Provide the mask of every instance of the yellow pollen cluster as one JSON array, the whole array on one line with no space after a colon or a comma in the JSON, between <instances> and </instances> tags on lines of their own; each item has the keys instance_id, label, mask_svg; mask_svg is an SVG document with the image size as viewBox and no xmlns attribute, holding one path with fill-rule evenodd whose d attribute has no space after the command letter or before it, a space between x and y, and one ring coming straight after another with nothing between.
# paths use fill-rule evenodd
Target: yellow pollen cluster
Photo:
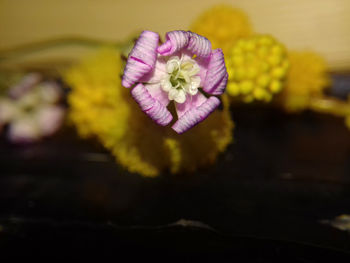
<instances>
[{"instance_id":1,"label":"yellow pollen cluster","mask_svg":"<svg viewBox=\"0 0 350 263\"><path fill-rule=\"evenodd\" d=\"M103 144L115 157L117 161L129 171L138 173L145 176L157 176L162 172L168 170L173 173L193 171L204 165L214 162L220 152L223 152L232 140L233 123L230 116L228 97L223 97L224 110L215 110L205 121L180 136L170 128L159 126L143 113L131 96L130 90L121 86L121 80L122 62L120 52L112 48L105 48L92 57L73 67L64 74L64 79L72 89L68 99L70 106L69 120L77 129L79 135L84 138L95 138Z\"/></svg>"},{"instance_id":2,"label":"yellow pollen cluster","mask_svg":"<svg viewBox=\"0 0 350 263\"><path fill-rule=\"evenodd\" d=\"M291 112L301 111L308 108L310 99L312 97L318 97L322 95L325 88L330 85L330 79L327 73L327 65L324 59L316 53L312 52L290 52L289 55L290 66L284 90L280 95L277 101L288 111Z\"/></svg>"},{"instance_id":3,"label":"yellow pollen cluster","mask_svg":"<svg viewBox=\"0 0 350 263\"><path fill-rule=\"evenodd\" d=\"M210 40L212 44L213 48L219 48L223 49L225 56L230 46L236 42L239 38L250 36L252 32L252 28L249 20L245 13L238 9L236 9L226 5L219 5L212 8L206 11L197 18L194 22L190 28L190 30L200 35L206 36Z\"/></svg>"},{"instance_id":4,"label":"yellow pollen cluster","mask_svg":"<svg viewBox=\"0 0 350 263\"><path fill-rule=\"evenodd\" d=\"M269 102L272 98L274 94L278 93L283 89L284 80L289 68L289 64L286 51L284 46L271 37L262 35L239 40L230 50L226 61L229 77L227 89L228 94L232 96L240 96L244 102L251 102L257 100Z\"/></svg>"}]
</instances>

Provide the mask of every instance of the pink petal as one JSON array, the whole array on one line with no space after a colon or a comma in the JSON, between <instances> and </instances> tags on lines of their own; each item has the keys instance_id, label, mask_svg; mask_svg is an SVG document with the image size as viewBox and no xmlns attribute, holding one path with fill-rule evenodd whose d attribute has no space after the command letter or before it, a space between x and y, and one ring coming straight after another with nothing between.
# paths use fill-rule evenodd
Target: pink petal
<instances>
[{"instance_id":1,"label":"pink petal","mask_svg":"<svg viewBox=\"0 0 350 263\"><path fill-rule=\"evenodd\" d=\"M198 107L204 103L207 99L202 93L198 92L197 94L193 96L187 95L187 98L185 102L181 104L177 103L176 104L176 109L178 118L181 118L186 112L190 110Z\"/></svg>"},{"instance_id":2,"label":"pink petal","mask_svg":"<svg viewBox=\"0 0 350 263\"><path fill-rule=\"evenodd\" d=\"M206 38L197 34L192 32L187 32L190 34L190 38L189 43L187 48L191 53L196 55L199 57L206 58L210 56L211 54L211 45L210 41Z\"/></svg>"},{"instance_id":3,"label":"pink petal","mask_svg":"<svg viewBox=\"0 0 350 263\"><path fill-rule=\"evenodd\" d=\"M164 58L160 57L157 58L157 59L153 70L144 76L139 80L139 82L146 83L159 83L165 75L166 73L167 75L166 68L166 61Z\"/></svg>"},{"instance_id":4,"label":"pink petal","mask_svg":"<svg viewBox=\"0 0 350 263\"><path fill-rule=\"evenodd\" d=\"M189 41L189 32L183 31L171 31L166 34L166 42L160 46L159 46L157 50L160 55L164 56L168 56L173 54L180 50L188 45Z\"/></svg>"},{"instance_id":5,"label":"pink petal","mask_svg":"<svg viewBox=\"0 0 350 263\"><path fill-rule=\"evenodd\" d=\"M63 98L63 92L61 87L56 83L51 81L46 81L48 82L44 82L39 85L39 90L42 101L46 103L53 104L59 101L62 96Z\"/></svg>"},{"instance_id":6,"label":"pink petal","mask_svg":"<svg viewBox=\"0 0 350 263\"><path fill-rule=\"evenodd\" d=\"M44 106L38 110L36 117L40 130L41 137L42 136L49 136L55 133L61 126L63 122L65 112L63 108L58 106Z\"/></svg>"},{"instance_id":7,"label":"pink petal","mask_svg":"<svg viewBox=\"0 0 350 263\"><path fill-rule=\"evenodd\" d=\"M127 88L129 88L139 80L143 76L152 70L155 64L157 56L156 50L158 45L159 39L159 34L149 31L143 31L140 36L135 45L133 49L130 53L125 67L122 81L122 85Z\"/></svg>"},{"instance_id":8,"label":"pink petal","mask_svg":"<svg viewBox=\"0 0 350 263\"><path fill-rule=\"evenodd\" d=\"M145 86L147 90L153 98L156 98L165 108L169 103L168 93L164 91L161 87L160 83L155 83L157 84L148 84Z\"/></svg>"},{"instance_id":9,"label":"pink petal","mask_svg":"<svg viewBox=\"0 0 350 263\"><path fill-rule=\"evenodd\" d=\"M179 118L172 127L176 132L180 134L186 131L191 128L205 119L218 107L220 103L219 99L213 96L212 96L199 106L195 108L193 108L188 111Z\"/></svg>"},{"instance_id":10,"label":"pink petal","mask_svg":"<svg viewBox=\"0 0 350 263\"><path fill-rule=\"evenodd\" d=\"M16 98L16 99L22 96L26 93L41 81L42 77L39 73L29 73L23 77L17 85L11 87L9 93L12 98Z\"/></svg>"},{"instance_id":11,"label":"pink petal","mask_svg":"<svg viewBox=\"0 0 350 263\"><path fill-rule=\"evenodd\" d=\"M171 122L173 117L166 107L158 100L152 97L150 93L147 89L143 84L139 83L132 89L131 93L133 97L140 106L142 110L143 111L148 115L158 124L164 126L170 123Z\"/></svg>"},{"instance_id":12,"label":"pink petal","mask_svg":"<svg viewBox=\"0 0 350 263\"><path fill-rule=\"evenodd\" d=\"M228 80L228 73L226 73L226 74L219 84L214 88L212 92L207 92L213 95L219 95L223 94L226 88Z\"/></svg>"},{"instance_id":13,"label":"pink petal","mask_svg":"<svg viewBox=\"0 0 350 263\"><path fill-rule=\"evenodd\" d=\"M8 133L9 140L13 142L14 143L31 143L36 141L41 138L40 137L40 132L35 119L31 117L26 117L17 120L11 123Z\"/></svg>"},{"instance_id":14,"label":"pink petal","mask_svg":"<svg viewBox=\"0 0 350 263\"><path fill-rule=\"evenodd\" d=\"M228 76L225 64L224 57L223 53L221 49L215 49L213 51L208 64L207 72L204 83L203 84L203 90L208 93L214 95L221 95L225 90Z\"/></svg>"}]
</instances>

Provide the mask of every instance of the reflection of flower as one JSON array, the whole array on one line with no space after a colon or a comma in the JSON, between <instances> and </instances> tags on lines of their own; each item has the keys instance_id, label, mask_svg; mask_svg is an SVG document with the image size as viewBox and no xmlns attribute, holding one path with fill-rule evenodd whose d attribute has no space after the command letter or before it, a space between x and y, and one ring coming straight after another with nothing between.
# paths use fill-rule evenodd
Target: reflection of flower
<instances>
[{"instance_id":1,"label":"reflection of flower","mask_svg":"<svg viewBox=\"0 0 350 263\"><path fill-rule=\"evenodd\" d=\"M290 69L287 75L285 87L277 100L286 110L291 112L300 111L308 108L311 97L318 97L322 95L324 90L330 83L330 79L327 73L327 65L323 58L316 53L310 52L289 52Z\"/></svg>"},{"instance_id":2,"label":"reflection of flower","mask_svg":"<svg viewBox=\"0 0 350 263\"><path fill-rule=\"evenodd\" d=\"M254 100L260 100L268 102L272 99L273 95L281 91L283 86L285 77L287 73L289 65L285 48L271 36L258 35L253 37L240 39L230 50L227 57L227 66L229 74L229 80L227 88L228 94L232 96L240 96L246 102L250 102Z\"/></svg>"},{"instance_id":3,"label":"reflection of flower","mask_svg":"<svg viewBox=\"0 0 350 263\"><path fill-rule=\"evenodd\" d=\"M190 30L199 34L205 36L212 42L213 48L222 48L226 57L229 49L236 41L243 37L249 37L253 31L248 18L244 12L226 5L218 5L206 11L197 18L194 22L190 28Z\"/></svg>"},{"instance_id":4,"label":"reflection of flower","mask_svg":"<svg viewBox=\"0 0 350 263\"><path fill-rule=\"evenodd\" d=\"M62 123L64 115L64 109L56 104L62 96L61 91L59 86L53 82L41 82L41 75L32 73L27 75L16 85L10 88L8 98L0 98L0 126L9 125L8 132L8 138L13 142L33 142L38 140L43 137L51 135L58 130Z\"/></svg>"},{"instance_id":5,"label":"reflection of flower","mask_svg":"<svg viewBox=\"0 0 350 263\"><path fill-rule=\"evenodd\" d=\"M158 47L159 38L159 34L149 31L142 32L133 49L130 53L125 68L122 82L123 86L129 88L137 84L131 91L132 96L140 106L143 111L158 124L163 126L167 125L172 121L173 117L167 107L170 101L174 101L178 119L171 127L178 133L183 133L208 117L220 104L220 100L214 96L206 96L199 90L200 86L207 95L221 95L225 90L228 76L225 65L223 53L221 49L211 50L211 44L207 39L192 32L178 31L171 31L166 34L166 42Z\"/></svg>"},{"instance_id":6,"label":"reflection of flower","mask_svg":"<svg viewBox=\"0 0 350 263\"><path fill-rule=\"evenodd\" d=\"M80 136L85 137L96 137L116 157L117 161L131 172L136 172L146 176L155 176L168 168L173 174L185 171L192 171L204 165L214 162L220 152L223 152L232 140L232 132L233 124L229 113L227 97L223 96L224 110L212 112L208 119L182 135L175 134L172 129L160 127L141 111L128 90L122 87L119 73L122 69L122 63L120 53L113 49L107 48L69 70L64 76L65 81L71 86L72 91L69 95L68 100L70 107L69 119L75 125Z\"/></svg>"},{"instance_id":7,"label":"reflection of flower","mask_svg":"<svg viewBox=\"0 0 350 263\"><path fill-rule=\"evenodd\" d=\"M348 214L343 214L336 217L332 220L322 220L321 223L326 224L328 224L335 228L344 231L348 231L350 234L350 215Z\"/></svg>"}]
</instances>

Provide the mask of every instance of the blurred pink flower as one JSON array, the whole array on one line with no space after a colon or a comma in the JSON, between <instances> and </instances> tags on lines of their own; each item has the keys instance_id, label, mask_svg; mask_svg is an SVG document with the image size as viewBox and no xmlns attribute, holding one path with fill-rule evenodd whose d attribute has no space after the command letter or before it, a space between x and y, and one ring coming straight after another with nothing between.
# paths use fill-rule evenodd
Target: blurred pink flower
<instances>
[{"instance_id":1,"label":"blurred pink flower","mask_svg":"<svg viewBox=\"0 0 350 263\"><path fill-rule=\"evenodd\" d=\"M173 117L167 107L170 101L174 101L178 120L171 126L177 133L181 134L205 119L219 106L220 101L216 96L220 95L225 91L228 75L225 64L223 52L219 49L212 50L210 41L204 37L188 31L172 31L167 33L165 43L159 45L159 34L149 31L143 31L129 55L122 79L122 85L127 88L133 87L131 94L143 111L157 123L163 126L167 125L172 121Z\"/></svg>"},{"instance_id":2,"label":"blurred pink flower","mask_svg":"<svg viewBox=\"0 0 350 263\"><path fill-rule=\"evenodd\" d=\"M59 129L63 122L65 113L64 107L57 105L62 96L61 88L55 82L41 82L41 75L34 73L32 73L27 75L16 85L10 88L8 97L4 98L0 98L0 127L9 126L7 135L10 141L17 143L27 143L34 142L44 137L52 135Z\"/></svg>"}]
</instances>

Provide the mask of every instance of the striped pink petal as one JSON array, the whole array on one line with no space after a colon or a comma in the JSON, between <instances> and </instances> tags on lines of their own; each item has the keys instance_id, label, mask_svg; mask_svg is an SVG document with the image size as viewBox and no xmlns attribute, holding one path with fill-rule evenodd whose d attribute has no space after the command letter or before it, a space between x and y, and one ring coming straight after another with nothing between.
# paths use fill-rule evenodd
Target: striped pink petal
<instances>
[{"instance_id":1,"label":"striped pink petal","mask_svg":"<svg viewBox=\"0 0 350 263\"><path fill-rule=\"evenodd\" d=\"M191 109L182 115L175 123L172 127L178 134L180 134L186 131L207 118L219 105L220 104L220 100L216 97L212 96L199 106Z\"/></svg>"},{"instance_id":2,"label":"striped pink petal","mask_svg":"<svg viewBox=\"0 0 350 263\"><path fill-rule=\"evenodd\" d=\"M147 89L143 84L139 83L132 89L131 93L133 97L140 106L143 112L144 112L159 125L165 126L171 122L173 117L166 107L159 101L153 97L151 95Z\"/></svg>"},{"instance_id":3,"label":"striped pink petal","mask_svg":"<svg viewBox=\"0 0 350 263\"><path fill-rule=\"evenodd\" d=\"M156 49L158 45L159 39L159 34L149 31L143 31L140 36L135 45L133 49L130 53L125 67L122 81L122 85L127 88L129 88L136 83L139 79L152 70L155 64L157 57Z\"/></svg>"},{"instance_id":4,"label":"striped pink petal","mask_svg":"<svg viewBox=\"0 0 350 263\"><path fill-rule=\"evenodd\" d=\"M216 85L214 89L210 92L207 92L213 95L218 95L216 96L223 94L226 88L228 80L228 73L226 73L226 74L222 80L220 81L218 85Z\"/></svg>"},{"instance_id":5,"label":"striped pink petal","mask_svg":"<svg viewBox=\"0 0 350 263\"><path fill-rule=\"evenodd\" d=\"M210 41L206 38L195 33L191 32L189 32L190 38L189 43L187 49L193 54L197 55L198 57L207 58L211 55L212 50Z\"/></svg>"},{"instance_id":6,"label":"striped pink petal","mask_svg":"<svg viewBox=\"0 0 350 263\"><path fill-rule=\"evenodd\" d=\"M189 32L183 31L171 31L166 34L166 42L160 46L159 46L157 50L160 55L165 56L169 56L175 53L188 45L189 41Z\"/></svg>"},{"instance_id":7,"label":"striped pink petal","mask_svg":"<svg viewBox=\"0 0 350 263\"><path fill-rule=\"evenodd\" d=\"M203 90L208 93L214 95L221 95L225 90L228 76L226 68L224 59L224 55L221 49L216 49L212 52L207 69L207 73L203 85Z\"/></svg>"}]
</instances>

